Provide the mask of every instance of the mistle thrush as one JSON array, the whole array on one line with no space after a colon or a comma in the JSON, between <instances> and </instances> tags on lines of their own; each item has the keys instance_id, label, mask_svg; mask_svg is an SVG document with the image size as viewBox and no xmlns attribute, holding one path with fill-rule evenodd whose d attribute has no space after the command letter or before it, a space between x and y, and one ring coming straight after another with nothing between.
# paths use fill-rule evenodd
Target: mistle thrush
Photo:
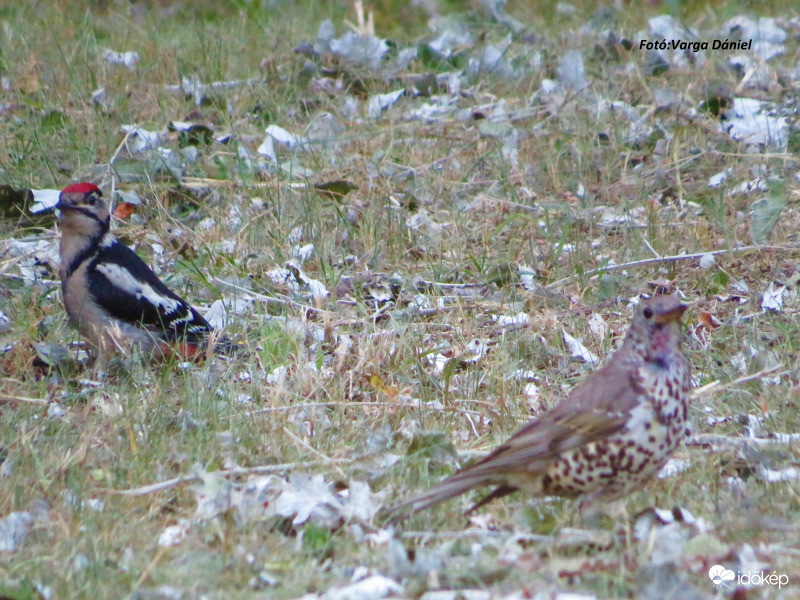
<instances>
[{"instance_id":1,"label":"mistle thrush","mask_svg":"<svg viewBox=\"0 0 800 600\"><path fill-rule=\"evenodd\" d=\"M533 496L557 496L593 500L613 501L642 486L657 473L687 434L687 416L690 399L690 368L681 348L682 334L680 320L687 307L672 296L659 296L641 302L636 308L634 318L621 347L603 367L590 375L557 405L522 427L517 433L479 462L447 478L429 490L389 508L388 514L396 520L478 487L493 486L493 490L472 509L518 490Z\"/></svg>"}]
</instances>

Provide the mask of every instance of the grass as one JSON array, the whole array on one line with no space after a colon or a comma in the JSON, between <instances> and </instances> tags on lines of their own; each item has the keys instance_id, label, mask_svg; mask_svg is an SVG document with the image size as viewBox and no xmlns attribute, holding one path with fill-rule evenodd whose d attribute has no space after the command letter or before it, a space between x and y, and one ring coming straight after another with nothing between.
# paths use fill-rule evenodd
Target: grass
<instances>
[{"instance_id":1,"label":"grass","mask_svg":"<svg viewBox=\"0 0 800 600\"><path fill-rule=\"evenodd\" d=\"M625 300L641 293L682 291L692 303L686 350L698 383L724 382L780 364L785 373L778 384L752 380L700 398L693 409L696 433L742 437L747 415L760 417L762 432L798 433L798 164L793 156L752 152L718 131L714 116L694 112L714 85L738 86L723 54L707 53L707 63L646 78L640 52L574 33L596 12L590 3L577 4L573 14L511 2L506 9L540 37L534 41L515 40L505 55L514 66L528 65L537 55L542 66L513 79L483 75L471 81L458 106L473 110L472 118L436 123L400 118L431 99L404 97L377 119L366 118L366 99L401 85L326 57L315 61L293 50L300 41L314 41L320 21L331 17L340 36L356 14L347 2L314 2L302 11L291 3L225 2L181 7L171 4L67 3L58 11L30 3L0 8L4 37L0 69L11 85L0 98L0 183L19 188L60 188L73 179L101 179L122 140L123 123L159 131L171 121L194 121L234 135L234 143L200 146L197 160L186 165L182 184L123 152L113 161L119 188L137 191L145 203L115 231L158 269L170 286L199 306L235 294L220 279L269 297L292 293L268 274L291 259L295 244L315 244L302 270L338 293L307 313L292 305L258 302L226 331L244 342L247 351L235 359L154 368L136 360L96 387L85 382L96 374L73 359L46 370L41 361L79 337L66 321L57 284L24 285L8 243L32 235L55 241L53 219L0 219L3 249L0 309L11 319L1 341L15 345L0 358L0 516L23 510L40 516L15 552L0 552L0 590L14 598L51 598L296 597L346 584L361 565L401 582L409 598L433 589L487 588L499 597L513 592L572 591L612 598L647 596L652 581L712 592L706 570L717 562L731 565L749 544L759 562L791 579L786 589L755 588L756 597L800 597L796 524L800 510L799 482L765 482L762 469L787 470L798 463L797 445L680 448L688 469L631 495L622 508L630 518L651 507L683 507L709 525L704 534L693 529L673 572L656 565L662 541L681 534L680 525L666 526L652 539L626 541L620 516L582 538L574 502L535 502L515 494L480 511L489 526L468 534L460 509L478 496L454 501L412 519L389 547L366 541L370 525L298 526L276 516L244 522L233 511L193 521L198 497L188 484L137 497L113 493L200 471L299 463L298 473L324 473L327 482L364 481L388 499L404 497L458 468L453 451L485 451L497 445L527 419L555 402L590 369L571 358L560 334L563 328L604 357L630 322ZM313 175L299 182L351 181L358 188L339 202L254 167L237 144L254 156L269 124L308 135L327 111L339 125L335 145L295 157ZM659 89L675 90L684 100L645 119L652 132L631 144L629 119L578 100L551 105L536 92L568 49L581 49L597 97L648 109ZM786 181L786 205L764 248L718 255L709 269L691 260L588 274L601 265L751 245L749 208L759 194L729 194L730 188L764 170ZM652 16L666 12L702 31L714 31L735 14L797 17L797 7L674 3L612 13L620 36L634 37ZM377 33L406 48L428 36L425 10L387 1L373 5ZM478 46L501 42L509 32L472 4L442 3L439 10L467 22ZM771 100L788 113L798 46L790 34L774 85L749 95ZM532 111L512 124L519 132L515 165L487 118L501 98L509 111ZM247 86L212 92L204 103L166 89L186 76L205 82L258 79ZM490 340L492 350L472 367L437 373L428 357L462 357L474 339ZM446 62L424 54L407 71L440 73L466 68L471 48ZM374 324L372 295L389 295L392 274L402 279L398 307ZM788 285L785 311L760 313L760 295L772 283ZM433 316L399 309L419 293L448 307ZM529 326L500 335L491 315L530 314ZM182 520L193 520L179 546L159 547L159 535ZM103 48L140 53L133 71L101 59ZM511 372L534 370L541 397L531 400ZM517 285L519 264L533 268L541 288L533 293ZM636 220L611 229L600 224L605 210ZM607 322L608 335L593 336L587 318L597 313ZM340 89L320 77L320 66L341 69ZM720 189L708 188L708 178L729 167L733 174ZM425 210L434 227L408 228L407 219ZM54 399L64 414L14 398ZM347 93L359 102L358 119L342 114ZM705 310L723 323L711 332L698 326ZM289 372L284 384L267 383L266 376L282 366ZM181 152L180 136L171 133L163 145ZM91 93L103 86L105 105L92 104ZM414 287L415 278L453 286Z\"/></svg>"}]
</instances>

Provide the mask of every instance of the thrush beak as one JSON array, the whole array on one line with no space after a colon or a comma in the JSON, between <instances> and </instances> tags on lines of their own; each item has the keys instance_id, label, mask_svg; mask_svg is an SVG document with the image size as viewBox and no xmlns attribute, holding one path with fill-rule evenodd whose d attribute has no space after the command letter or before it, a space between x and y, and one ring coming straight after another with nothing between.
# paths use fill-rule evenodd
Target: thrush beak
<instances>
[{"instance_id":1,"label":"thrush beak","mask_svg":"<svg viewBox=\"0 0 800 600\"><path fill-rule=\"evenodd\" d=\"M672 322L679 321L684 313L688 308L688 306L684 304L677 304L677 305L657 314L655 318L655 322L660 325L663 325Z\"/></svg>"}]
</instances>

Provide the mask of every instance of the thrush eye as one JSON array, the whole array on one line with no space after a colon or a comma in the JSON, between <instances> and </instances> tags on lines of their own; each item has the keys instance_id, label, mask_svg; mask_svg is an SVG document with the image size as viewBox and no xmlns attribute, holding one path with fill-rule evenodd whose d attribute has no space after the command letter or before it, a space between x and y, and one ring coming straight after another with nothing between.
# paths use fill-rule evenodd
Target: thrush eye
<instances>
[{"instance_id":1,"label":"thrush eye","mask_svg":"<svg viewBox=\"0 0 800 600\"><path fill-rule=\"evenodd\" d=\"M643 311L643 315L646 319L650 319L652 318L654 313L652 309L648 307L645 307Z\"/></svg>"}]
</instances>

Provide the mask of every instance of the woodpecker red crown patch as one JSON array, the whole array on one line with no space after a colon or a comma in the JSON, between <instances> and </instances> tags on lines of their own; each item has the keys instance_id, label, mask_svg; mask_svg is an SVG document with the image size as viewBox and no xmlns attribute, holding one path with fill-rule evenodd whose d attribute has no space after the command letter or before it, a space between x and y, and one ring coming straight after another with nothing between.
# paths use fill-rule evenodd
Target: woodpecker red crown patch
<instances>
[{"instance_id":1,"label":"woodpecker red crown patch","mask_svg":"<svg viewBox=\"0 0 800 600\"><path fill-rule=\"evenodd\" d=\"M64 194L74 193L87 194L91 192L94 192L102 196L102 191L95 185L90 183L84 182L72 184L63 189L61 193Z\"/></svg>"}]
</instances>

